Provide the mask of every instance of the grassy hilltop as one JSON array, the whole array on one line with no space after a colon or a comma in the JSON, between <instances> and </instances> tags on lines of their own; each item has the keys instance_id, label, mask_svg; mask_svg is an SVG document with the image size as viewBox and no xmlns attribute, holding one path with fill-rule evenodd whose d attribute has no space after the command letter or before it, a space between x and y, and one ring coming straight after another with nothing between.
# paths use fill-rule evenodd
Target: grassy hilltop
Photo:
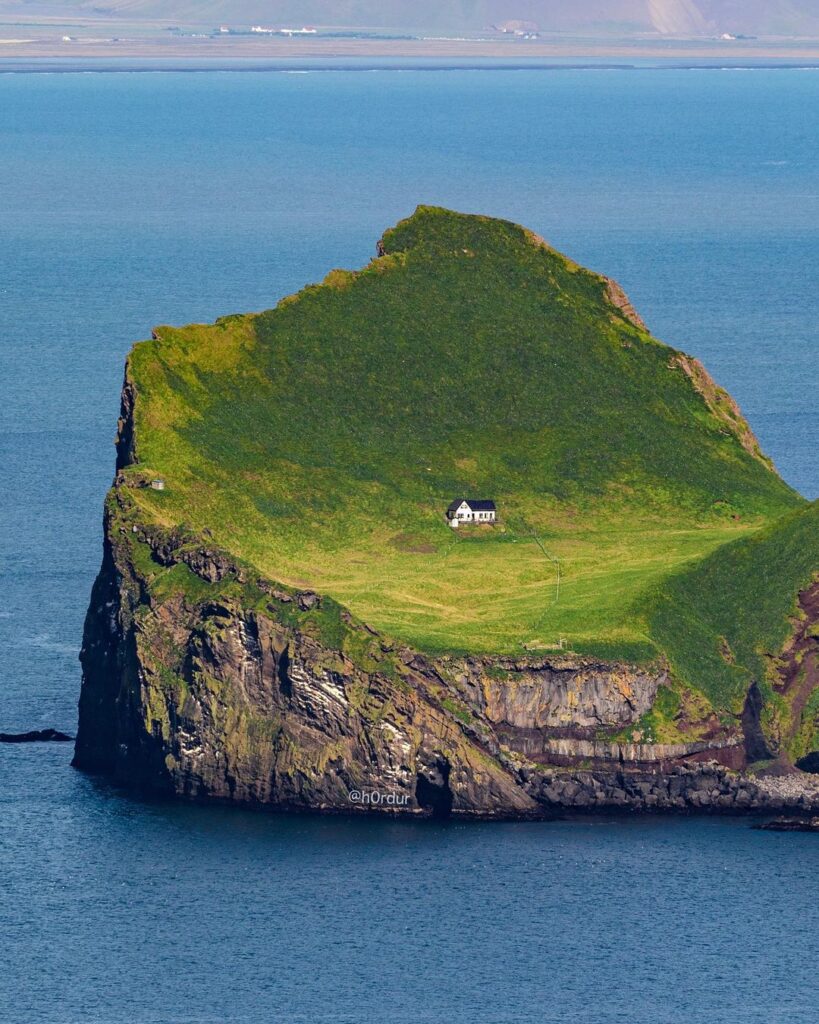
<instances>
[{"instance_id":1,"label":"grassy hilltop","mask_svg":"<svg viewBox=\"0 0 819 1024\"><path fill-rule=\"evenodd\" d=\"M815 510L777 476L733 402L694 360L652 338L615 284L576 265L520 226L424 206L384 235L383 254L359 272L336 271L262 314L227 317L212 325L157 329L155 339L135 346L127 372L137 396L134 413L137 465L125 469L126 479L165 478L166 491L132 488L143 517L166 526L185 524L275 579L329 594L372 626L423 650L507 653L559 644L578 652L640 661L666 655L681 678L731 703L759 666L760 652L784 641L797 593L819 565ZM452 531L443 517L450 500L460 496L496 499L499 525Z\"/></svg>"}]
</instances>

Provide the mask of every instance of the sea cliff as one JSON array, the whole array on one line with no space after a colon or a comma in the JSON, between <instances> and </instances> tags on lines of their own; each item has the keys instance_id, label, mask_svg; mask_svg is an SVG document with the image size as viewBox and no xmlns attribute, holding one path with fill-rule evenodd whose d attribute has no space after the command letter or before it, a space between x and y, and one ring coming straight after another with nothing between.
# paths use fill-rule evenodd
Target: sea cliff
<instances>
[{"instance_id":1,"label":"sea cliff","mask_svg":"<svg viewBox=\"0 0 819 1024\"><path fill-rule=\"evenodd\" d=\"M107 501L103 563L92 594L81 656L84 675L74 765L143 792L288 810L345 813L378 813L506 819L546 817L569 810L733 811L819 809L819 778L796 770L749 774L759 740L759 718L751 711L707 739L675 744L607 741L598 737L636 724L650 710L668 676L665 666L632 666L559 653L513 658L450 656L434 659L382 637L328 598L267 581L199 538L144 527L126 493L115 485Z\"/></svg>"}]
</instances>

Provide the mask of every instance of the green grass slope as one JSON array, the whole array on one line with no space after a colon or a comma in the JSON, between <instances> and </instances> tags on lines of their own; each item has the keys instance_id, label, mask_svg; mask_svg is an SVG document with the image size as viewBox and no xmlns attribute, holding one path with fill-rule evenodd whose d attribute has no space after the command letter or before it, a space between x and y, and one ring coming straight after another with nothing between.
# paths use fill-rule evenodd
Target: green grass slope
<instances>
[{"instance_id":1,"label":"green grass slope","mask_svg":"<svg viewBox=\"0 0 819 1024\"><path fill-rule=\"evenodd\" d=\"M502 653L558 645L605 656L648 659L664 648L667 629L646 612L646 597L723 546L751 535L807 504L773 472L736 407L693 360L650 337L613 283L582 268L513 223L424 207L384 235L384 254L359 272L336 271L263 314L223 318L214 325L158 329L155 339L135 346L127 372L138 393L134 415L138 466L125 473L164 476L165 492L133 488L143 515L165 525L186 524L276 579L328 593L373 626L422 649ZM452 531L443 517L449 501L460 496L495 498L502 522L495 527Z\"/></svg>"},{"instance_id":2,"label":"green grass slope","mask_svg":"<svg viewBox=\"0 0 819 1024\"><path fill-rule=\"evenodd\" d=\"M751 682L755 680L764 688L770 680L771 656L780 652L792 631L792 619L796 613L796 598L819 574L819 502L815 502L748 537L723 546L701 562L663 582L656 592L648 594L644 602L650 633L668 657L677 678L704 691L716 708L738 709Z\"/></svg>"}]
</instances>

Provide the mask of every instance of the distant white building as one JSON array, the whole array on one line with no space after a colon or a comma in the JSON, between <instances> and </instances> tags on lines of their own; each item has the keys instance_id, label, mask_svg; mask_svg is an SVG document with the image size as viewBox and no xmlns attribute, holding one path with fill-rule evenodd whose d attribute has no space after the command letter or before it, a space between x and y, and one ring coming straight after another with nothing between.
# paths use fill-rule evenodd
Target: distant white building
<instances>
[{"instance_id":1,"label":"distant white building","mask_svg":"<svg viewBox=\"0 0 819 1024\"><path fill-rule=\"evenodd\" d=\"M492 523L496 521L497 515L497 509L494 501L483 499L470 499L460 498L453 501L447 508L446 515L451 527L456 528L463 523Z\"/></svg>"}]
</instances>

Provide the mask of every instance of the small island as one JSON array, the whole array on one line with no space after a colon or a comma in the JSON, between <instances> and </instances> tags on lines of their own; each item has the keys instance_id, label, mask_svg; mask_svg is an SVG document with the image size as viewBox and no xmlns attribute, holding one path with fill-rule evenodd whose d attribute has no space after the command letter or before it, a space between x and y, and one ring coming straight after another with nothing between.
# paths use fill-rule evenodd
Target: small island
<instances>
[{"instance_id":1,"label":"small island","mask_svg":"<svg viewBox=\"0 0 819 1024\"><path fill-rule=\"evenodd\" d=\"M421 206L382 237L371 262L360 271L336 270L269 310L181 328L161 327L132 350L125 371L114 483L106 499L104 553L86 619L76 765L136 789L182 797L315 812L503 818L547 817L566 809L819 812L819 777L795 766L816 764L819 747L819 510L781 480L735 403L695 358L655 340L617 283L578 265L523 227L501 220Z\"/></svg>"}]
</instances>

